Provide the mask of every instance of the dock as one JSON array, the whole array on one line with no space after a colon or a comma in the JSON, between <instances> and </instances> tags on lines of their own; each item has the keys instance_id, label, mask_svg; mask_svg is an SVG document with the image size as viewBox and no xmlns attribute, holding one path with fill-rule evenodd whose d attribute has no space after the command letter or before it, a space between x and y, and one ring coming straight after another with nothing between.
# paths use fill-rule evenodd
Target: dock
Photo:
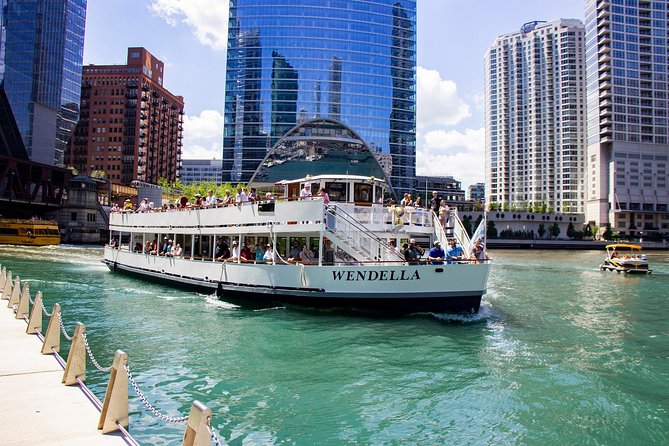
<instances>
[{"instance_id":1,"label":"dock","mask_svg":"<svg viewBox=\"0 0 669 446\"><path fill-rule=\"evenodd\" d=\"M0 300L0 370L0 428L3 446L44 444L53 445L83 446L98 445L128 445L121 433L102 434L97 428L100 412L83 391L77 386L67 386L61 383L64 371L63 367L55 355L41 355L42 343L38 336L26 334L26 321L21 319L15 319L15 315L11 308L6 308L7 301Z\"/></svg>"}]
</instances>

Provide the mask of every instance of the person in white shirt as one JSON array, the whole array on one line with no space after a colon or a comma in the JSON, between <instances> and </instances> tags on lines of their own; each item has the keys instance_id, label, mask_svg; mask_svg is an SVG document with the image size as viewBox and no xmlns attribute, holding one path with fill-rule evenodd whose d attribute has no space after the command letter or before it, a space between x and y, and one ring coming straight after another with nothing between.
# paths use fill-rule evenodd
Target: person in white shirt
<instances>
[{"instance_id":1,"label":"person in white shirt","mask_svg":"<svg viewBox=\"0 0 669 446\"><path fill-rule=\"evenodd\" d=\"M248 198L246 193L241 189L243 188L239 188L238 187L237 192L235 199L235 204L240 204L248 202Z\"/></svg>"},{"instance_id":2,"label":"person in white shirt","mask_svg":"<svg viewBox=\"0 0 669 446\"><path fill-rule=\"evenodd\" d=\"M311 193L310 183L306 183L300 193L300 199L303 200L307 200L311 199L312 194Z\"/></svg>"},{"instance_id":3,"label":"person in white shirt","mask_svg":"<svg viewBox=\"0 0 669 446\"><path fill-rule=\"evenodd\" d=\"M240 257L240 248L237 241L235 239L232 243L232 246L231 257L227 260L232 261L237 261Z\"/></svg>"},{"instance_id":4,"label":"person in white shirt","mask_svg":"<svg viewBox=\"0 0 669 446\"><path fill-rule=\"evenodd\" d=\"M211 190L208 190L206 199L205 200L205 206L216 206L217 202L216 198L213 194L213 190L209 189Z\"/></svg>"},{"instance_id":5,"label":"person in white shirt","mask_svg":"<svg viewBox=\"0 0 669 446\"><path fill-rule=\"evenodd\" d=\"M267 245L267 249L264 254L263 259L266 263L274 263L275 259L275 256L271 242Z\"/></svg>"},{"instance_id":6,"label":"person in white shirt","mask_svg":"<svg viewBox=\"0 0 669 446\"><path fill-rule=\"evenodd\" d=\"M150 210L148 200L147 198L144 198L140 203L138 208L138 212L147 212Z\"/></svg>"}]
</instances>

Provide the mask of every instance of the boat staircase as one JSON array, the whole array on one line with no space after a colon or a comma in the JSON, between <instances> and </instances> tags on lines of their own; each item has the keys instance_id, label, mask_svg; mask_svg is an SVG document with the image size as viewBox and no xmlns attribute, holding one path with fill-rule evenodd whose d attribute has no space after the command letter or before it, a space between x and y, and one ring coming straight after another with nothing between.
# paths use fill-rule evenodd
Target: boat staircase
<instances>
[{"instance_id":1,"label":"boat staircase","mask_svg":"<svg viewBox=\"0 0 669 446\"><path fill-rule=\"evenodd\" d=\"M471 241L469 236L457 214L453 213L450 215L449 222L453 225L446 228L442 225L438 216L435 212L431 212L434 231L433 236L436 241L438 239L445 251L448 247L447 240L450 238L455 238L457 242L463 249L467 257L471 256L470 247Z\"/></svg>"},{"instance_id":2,"label":"boat staircase","mask_svg":"<svg viewBox=\"0 0 669 446\"><path fill-rule=\"evenodd\" d=\"M404 262L404 258L400 253L393 249L389 249L386 240L381 238L371 231L343 209L335 204L332 204L325 207L325 216L326 228L328 233L327 237L336 245L341 248L351 256L354 260L359 262L380 261Z\"/></svg>"}]
</instances>

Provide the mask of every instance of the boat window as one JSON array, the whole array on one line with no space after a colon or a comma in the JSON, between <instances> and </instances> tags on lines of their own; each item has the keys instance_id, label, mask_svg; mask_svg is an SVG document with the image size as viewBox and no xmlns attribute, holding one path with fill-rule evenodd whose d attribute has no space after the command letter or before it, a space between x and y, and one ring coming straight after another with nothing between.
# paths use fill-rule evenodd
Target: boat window
<instances>
[{"instance_id":1,"label":"boat window","mask_svg":"<svg viewBox=\"0 0 669 446\"><path fill-rule=\"evenodd\" d=\"M17 228L0 228L0 235L18 235L18 233L19 233Z\"/></svg>"},{"instance_id":2,"label":"boat window","mask_svg":"<svg viewBox=\"0 0 669 446\"><path fill-rule=\"evenodd\" d=\"M354 187L354 200L357 204L358 202L362 203L372 203L372 184L356 183Z\"/></svg>"},{"instance_id":3,"label":"boat window","mask_svg":"<svg viewBox=\"0 0 669 446\"><path fill-rule=\"evenodd\" d=\"M44 229L35 229L35 232L33 232L37 235L46 235L46 230Z\"/></svg>"},{"instance_id":4,"label":"boat window","mask_svg":"<svg viewBox=\"0 0 669 446\"><path fill-rule=\"evenodd\" d=\"M347 196L346 189L347 183L343 183L329 182L330 183L325 183L325 187L328 192L329 197L330 201L343 202L347 202Z\"/></svg>"},{"instance_id":5,"label":"boat window","mask_svg":"<svg viewBox=\"0 0 669 446\"><path fill-rule=\"evenodd\" d=\"M288 185L288 199L291 200L295 200L299 198L300 194L300 184L298 183L293 183Z\"/></svg>"},{"instance_id":6,"label":"boat window","mask_svg":"<svg viewBox=\"0 0 669 446\"><path fill-rule=\"evenodd\" d=\"M280 256L285 258L287 253L286 249L287 245L287 241L286 237L277 237L276 245L275 249L276 251Z\"/></svg>"},{"instance_id":7,"label":"boat window","mask_svg":"<svg viewBox=\"0 0 669 446\"><path fill-rule=\"evenodd\" d=\"M48 229L48 234L51 235L59 235L59 231L55 229Z\"/></svg>"}]
</instances>

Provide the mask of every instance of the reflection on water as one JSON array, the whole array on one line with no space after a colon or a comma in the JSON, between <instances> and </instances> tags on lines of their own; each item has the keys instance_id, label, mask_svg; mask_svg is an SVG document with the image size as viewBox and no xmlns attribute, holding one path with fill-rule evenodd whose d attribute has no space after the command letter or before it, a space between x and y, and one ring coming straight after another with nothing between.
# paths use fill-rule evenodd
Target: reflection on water
<instances>
[{"instance_id":1,"label":"reflection on water","mask_svg":"<svg viewBox=\"0 0 669 446\"><path fill-rule=\"evenodd\" d=\"M653 275L632 277L598 270L604 252L546 251L497 251L482 310L476 315L419 314L395 319L337 312L317 312L281 307L253 311L217 300L214 296L192 293L110 273L101 263L102 249L65 246L39 248L0 246L0 262L31 283L31 291L43 290L47 309L57 301L62 305L64 322L70 333L77 321L85 323L92 350L103 367L109 364L117 347L128 353L131 371L151 403L168 416L185 416L194 398L211 406L221 439L230 444L565 444L665 444L669 430L669 383L666 364L669 357L669 322L666 317L669 254L650 253ZM142 444L178 443L184 426L166 424L149 413L130 390L131 431ZM91 388L102 399L108 376L89 367L87 375Z\"/></svg>"}]
</instances>

